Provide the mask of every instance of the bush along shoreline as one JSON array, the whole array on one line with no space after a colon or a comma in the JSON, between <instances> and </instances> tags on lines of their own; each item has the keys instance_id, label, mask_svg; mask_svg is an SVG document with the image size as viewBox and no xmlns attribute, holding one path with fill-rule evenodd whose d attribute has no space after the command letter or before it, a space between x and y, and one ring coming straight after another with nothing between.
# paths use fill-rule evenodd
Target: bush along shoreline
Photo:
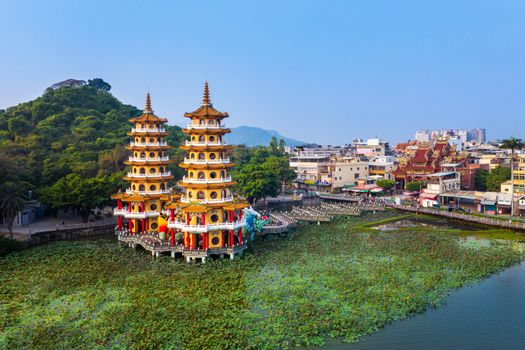
<instances>
[{"instance_id":1,"label":"bush along shoreline","mask_svg":"<svg viewBox=\"0 0 525 350\"><path fill-rule=\"evenodd\" d=\"M523 253L508 243L490 239L488 244L464 244L464 235L453 230L427 228L382 232L361 226L366 223L401 216L394 211L357 218L341 218L322 225L301 225L292 233L277 239L253 241L253 253L232 262L217 260L204 264L191 265L166 257L154 259L143 251L128 249L108 240L91 240L60 242L12 253L0 259L0 348L80 348L99 349L114 348L147 349L169 348L262 349L292 348L301 345L323 345L326 337L337 337L351 343L387 324L430 307L437 307L452 290L484 278L523 259Z\"/></svg>"}]
</instances>

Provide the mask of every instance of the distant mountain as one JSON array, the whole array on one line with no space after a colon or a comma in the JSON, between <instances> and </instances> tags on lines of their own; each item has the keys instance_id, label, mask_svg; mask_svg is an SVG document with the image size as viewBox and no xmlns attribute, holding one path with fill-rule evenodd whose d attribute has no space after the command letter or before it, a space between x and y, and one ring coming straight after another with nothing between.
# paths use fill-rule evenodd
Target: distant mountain
<instances>
[{"instance_id":1,"label":"distant mountain","mask_svg":"<svg viewBox=\"0 0 525 350\"><path fill-rule=\"evenodd\" d=\"M241 126L232 128L232 133L226 135L226 141L232 144L244 144L247 146L251 146L268 145L273 137L284 140L287 146L299 146L308 143L283 136L277 132L273 130L268 130L257 127Z\"/></svg>"}]
</instances>

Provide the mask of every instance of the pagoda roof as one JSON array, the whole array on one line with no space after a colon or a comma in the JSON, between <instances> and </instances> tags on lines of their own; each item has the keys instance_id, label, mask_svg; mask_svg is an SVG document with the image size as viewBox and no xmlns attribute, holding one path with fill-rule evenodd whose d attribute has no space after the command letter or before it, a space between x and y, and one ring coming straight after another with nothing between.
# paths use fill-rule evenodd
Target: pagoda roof
<instances>
[{"instance_id":1,"label":"pagoda roof","mask_svg":"<svg viewBox=\"0 0 525 350\"><path fill-rule=\"evenodd\" d=\"M155 115L152 109L151 104L150 94L148 93L146 97L146 105L144 109L143 113L141 116L129 119L130 122L135 123L147 122L148 123L156 123L160 124L168 122L166 118L160 118Z\"/></svg>"},{"instance_id":2,"label":"pagoda roof","mask_svg":"<svg viewBox=\"0 0 525 350\"><path fill-rule=\"evenodd\" d=\"M219 111L214 108L210 98L208 84L207 80L204 87L203 100L201 106L193 112L188 112L184 113L184 116L190 118L197 117L222 118L226 118L229 116L228 113Z\"/></svg>"}]
</instances>

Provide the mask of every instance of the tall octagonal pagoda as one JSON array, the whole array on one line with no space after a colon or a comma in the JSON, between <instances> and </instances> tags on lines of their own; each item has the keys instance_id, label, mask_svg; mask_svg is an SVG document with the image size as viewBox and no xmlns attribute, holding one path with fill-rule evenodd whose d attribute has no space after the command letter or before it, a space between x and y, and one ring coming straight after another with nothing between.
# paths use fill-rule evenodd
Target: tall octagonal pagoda
<instances>
[{"instance_id":1,"label":"tall octagonal pagoda","mask_svg":"<svg viewBox=\"0 0 525 350\"><path fill-rule=\"evenodd\" d=\"M128 134L132 138L127 148L131 153L126 163L129 167L129 171L124 178L129 184L124 194L120 192L111 197L117 200L117 207L114 211L114 215L118 217L116 232L131 235L144 235L158 232L161 225L167 222L161 218L161 211L165 204L172 200L167 182L174 179L167 167L171 162L165 151L170 147L164 139L167 133L163 126L167 119L157 117L152 110L149 92L146 98L146 104L143 114L139 117L129 119L135 125Z\"/></svg>"},{"instance_id":2,"label":"tall octagonal pagoda","mask_svg":"<svg viewBox=\"0 0 525 350\"><path fill-rule=\"evenodd\" d=\"M210 98L208 86L206 81L201 106L193 112L183 114L192 121L182 131L189 135L189 140L184 142L181 148L187 151L187 155L179 166L187 170L185 175L179 184L184 190L184 194L178 201L167 206L170 211L170 217L167 227L183 233L182 241L187 259L196 258L206 259L211 254L229 254L232 259L235 254L242 252L246 247L246 243L243 237L243 228L246 224L243 218L243 209L248 206L247 202L240 200L232 195L230 187L235 184L229 172L230 168L234 165L226 155L226 151L231 148L223 140L224 135L231 131L224 126L223 120L228 117L228 113L220 112L213 107Z\"/></svg>"}]
</instances>

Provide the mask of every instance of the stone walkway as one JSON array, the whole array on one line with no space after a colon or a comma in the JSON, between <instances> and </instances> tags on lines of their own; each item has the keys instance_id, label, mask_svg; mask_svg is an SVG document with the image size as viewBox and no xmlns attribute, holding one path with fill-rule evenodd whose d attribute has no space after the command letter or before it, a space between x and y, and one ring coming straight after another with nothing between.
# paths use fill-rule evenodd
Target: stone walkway
<instances>
[{"instance_id":1,"label":"stone walkway","mask_svg":"<svg viewBox=\"0 0 525 350\"><path fill-rule=\"evenodd\" d=\"M34 223L22 226L13 226L14 239L27 240L33 234L39 232L46 231L59 230L57 231L75 228L90 227L101 225L107 225L112 223L116 223L116 219L111 217L109 218L105 217L99 220L93 222L83 223L81 217L59 219L52 217L47 217ZM6 225L0 225L0 234L8 238L8 230Z\"/></svg>"}]
</instances>

